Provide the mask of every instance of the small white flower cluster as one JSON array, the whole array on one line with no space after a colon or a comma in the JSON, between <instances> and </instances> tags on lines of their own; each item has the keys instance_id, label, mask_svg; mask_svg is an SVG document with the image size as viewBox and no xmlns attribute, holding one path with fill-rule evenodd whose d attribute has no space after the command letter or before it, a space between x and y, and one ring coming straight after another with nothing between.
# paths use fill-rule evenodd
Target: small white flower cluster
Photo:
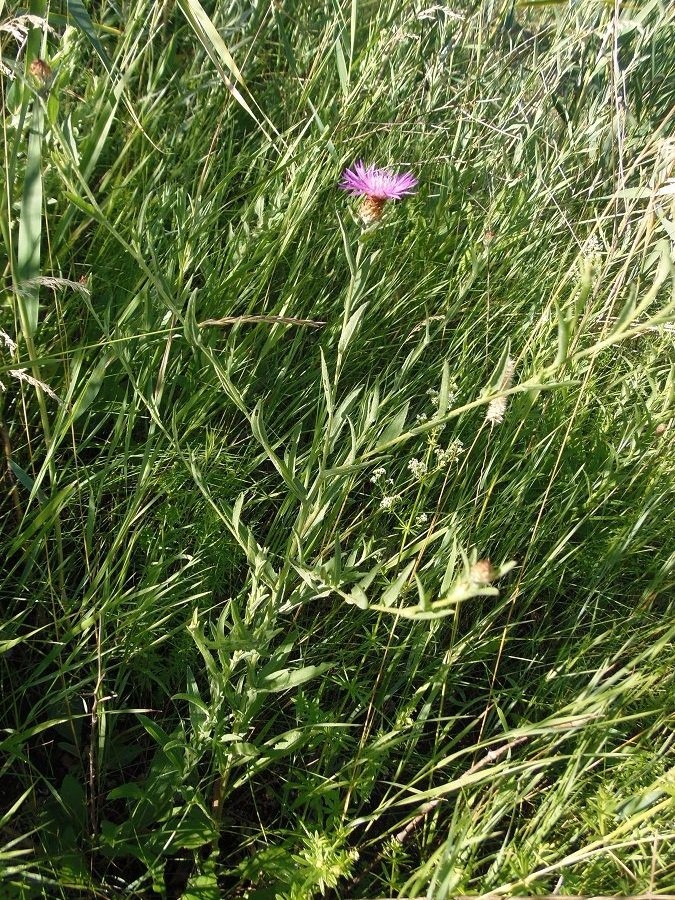
<instances>
[{"instance_id":1,"label":"small white flower cluster","mask_svg":"<svg viewBox=\"0 0 675 900\"><path fill-rule=\"evenodd\" d=\"M386 477L386 469L380 466L374 470L370 480L382 490L383 495L380 501L380 509L386 512L391 511L396 503L400 500L400 494L388 494L385 492L388 487L393 484L393 479Z\"/></svg>"},{"instance_id":2,"label":"small white flower cluster","mask_svg":"<svg viewBox=\"0 0 675 900\"><path fill-rule=\"evenodd\" d=\"M435 411L439 410L441 398L440 391L434 388L429 388L426 392L430 402ZM457 392L457 387L456 383L452 383L447 394L447 404L450 408L454 404ZM415 417L418 424L423 424L429 421L430 415L426 412L422 412ZM444 426L438 426L441 428Z\"/></svg>"},{"instance_id":3,"label":"small white flower cluster","mask_svg":"<svg viewBox=\"0 0 675 900\"><path fill-rule=\"evenodd\" d=\"M380 504L380 509L387 512L391 511L396 504L400 499L400 495L386 495L381 498Z\"/></svg>"},{"instance_id":4,"label":"small white flower cluster","mask_svg":"<svg viewBox=\"0 0 675 900\"><path fill-rule=\"evenodd\" d=\"M412 458L409 462L407 467L415 479L421 480L427 473L428 469L427 463L416 458Z\"/></svg>"},{"instance_id":5,"label":"small white flower cluster","mask_svg":"<svg viewBox=\"0 0 675 900\"><path fill-rule=\"evenodd\" d=\"M427 513L420 513L416 518L414 523L416 527L420 527L428 523L428 517Z\"/></svg>"},{"instance_id":6,"label":"small white flower cluster","mask_svg":"<svg viewBox=\"0 0 675 900\"><path fill-rule=\"evenodd\" d=\"M426 392L430 399L430 401L434 407L438 408L440 401L440 395L439 391L433 388L429 388Z\"/></svg>"},{"instance_id":7,"label":"small white flower cluster","mask_svg":"<svg viewBox=\"0 0 675 900\"><path fill-rule=\"evenodd\" d=\"M444 449L439 446L435 447L434 451L436 458L436 463L439 468L447 468L456 463L460 456L464 451L464 446L461 440L455 439Z\"/></svg>"}]
</instances>

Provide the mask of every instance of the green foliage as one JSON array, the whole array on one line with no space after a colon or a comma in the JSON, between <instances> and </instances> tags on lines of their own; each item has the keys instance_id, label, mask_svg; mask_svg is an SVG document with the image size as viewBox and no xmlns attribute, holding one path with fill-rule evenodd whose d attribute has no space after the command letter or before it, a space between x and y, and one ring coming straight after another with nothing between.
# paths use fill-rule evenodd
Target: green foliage
<instances>
[{"instance_id":1,"label":"green foliage","mask_svg":"<svg viewBox=\"0 0 675 900\"><path fill-rule=\"evenodd\" d=\"M4 189L1 196L0 398L1 720L0 894L24 898L84 896L304 900L315 897L452 897L458 893L613 894L675 891L673 812L673 422L675 13L656 0L633 5L344 3L36 3L27 18L0 7ZM337 183L342 168L358 159L415 170L421 189L367 229Z\"/></svg>"}]
</instances>

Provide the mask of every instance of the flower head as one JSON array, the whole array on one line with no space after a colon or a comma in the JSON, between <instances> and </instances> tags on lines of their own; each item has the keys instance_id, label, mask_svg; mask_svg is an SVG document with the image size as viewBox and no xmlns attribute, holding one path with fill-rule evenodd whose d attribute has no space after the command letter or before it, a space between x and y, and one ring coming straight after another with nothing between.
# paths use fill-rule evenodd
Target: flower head
<instances>
[{"instance_id":1,"label":"flower head","mask_svg":"<svg viewBox=\"0 0 675 900\"><path fill-rule=\"evenodd\" d=\"M51 82L53 73L51 68L44 60L37 58L30 63L29 70L30 74L34 77L35 81L41 86L45 86Z\"/></svg>"},{"instance_id":2,"label":"flower head","mask_svg":"<svg viewBox=\"0 0 675 900\"><path fill-rule=\"evenodd\" d=\"M391 511L396 504L400 499L400 495L386 495L381 498L380 504L380 509L387 512Z\"/></svg>"},{"instance_id":3,"label":"flower head","mask_svg":"<svg viewBox=\"0 0 675 900\"><path fill-rule=\"evenodd\" d=\"M491 400L486 413L485 420L493 426L503 422L507 404L507 397L499 397ZM509 357L508 357L497 387L499 391L507 390L511 385L515 369L515 362Z\"/></svg>"},{"instance_id":4,"label":"flower head","mask_svg":"<svg viewBox=\"0 0 675 900\"><path fill-rule=\"evenodd\" d=\"M413 457L408 463L408 469L416 479L421 480L427 474L428 468L426 462Z\"/></svg>"},{"instance_id":5,"label":"flower head","mask_svg":"<svg viewBox=\"0 0 675 900\"><path fill-rule=\"evenodd\" d=\"M352 169L346 169L343 173L339 187L355 196L363 197L361 212L362 217L366 223L377 221L381 216L384 203L388 200L398 200L414 192L419 180L410 171L397 174L386 168L379 169L374 166L367 166L361 161L357 161Z\"/></svg>"},{"instance_id":6,"label":"flower head","mask_svg":"<svg viewBox=\"0 0 675 900\"><path fill-rule=\"evenodd\" d=\"M413 193L418 181L411 172L397 174L388 169L379 169L374 166L365 166L361 160L354 165L354 170L346 169L343 174L340 187L355 195L359 195L381 200L400 199L405 195Z\"/></svg>"},{"instance_id":7,"label":"flower head","mask_svg":"<svg viewBox=\"0 0 675 900\"><path fill-rule=\"evenodd\" d=\"M439 446L435 446L434 451L438 467L449 467L455 463L464 451L464 447L460 439L454 439L445 450Z\"/></svg>"},{"instance_id":8,"label":"flower head","mask_svg":"<svg viewBox=\"0 0 675 900\"><path fill-rule=\"evenodd\" d=\"M474 563L470 570L469 579L474 585L487 585L498 578L500 573L492 564L489 558L481 559Z\"/></svg>"}]
</instances>

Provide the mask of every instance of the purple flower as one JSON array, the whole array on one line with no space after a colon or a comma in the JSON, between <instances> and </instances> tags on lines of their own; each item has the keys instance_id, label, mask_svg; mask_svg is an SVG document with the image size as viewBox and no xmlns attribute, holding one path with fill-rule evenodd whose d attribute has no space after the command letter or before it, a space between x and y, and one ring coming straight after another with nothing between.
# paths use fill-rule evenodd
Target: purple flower
<instances>
[{"instance_id":1,"label":"purple flower","mask_svg":"<svg viewBox=\"0 0 675 900\"><path fill-rule=\"evenodd\" d=\"M353 195L359 195L376 201L397 200L413 192L419 181L411 172L397 174L386 168L379 169L374 166L367 166L361 161L357 161L353 169L346 169L343 174L341 182L339 186Z\"/></svg>"},{"instance_id":2,"label":"purple flower","mask_svg":"<svg viewBox=\"0 0 675 900\"><path fill-rule=\"evenodd\" d=\"M413 193L418 183L417 178L410 172L397 174L388 169L379 169L374 166L367 166L361 161L357 161L353 169L346 169L343 173L339 187L355 196L361 196L360 214L363 222L367 225L377 222L382 216L384 205L387 200L397 200L409 194Z\"/></svg>"}]
</instances>

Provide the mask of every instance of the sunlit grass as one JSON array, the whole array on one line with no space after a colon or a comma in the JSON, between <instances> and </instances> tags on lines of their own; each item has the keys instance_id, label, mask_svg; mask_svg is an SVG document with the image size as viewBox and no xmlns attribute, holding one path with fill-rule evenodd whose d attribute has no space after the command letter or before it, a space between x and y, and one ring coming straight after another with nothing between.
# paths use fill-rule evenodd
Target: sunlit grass
<instances>
[{"instance_id":1,"label":"sunlit grass","mask_svg":"<svg viewBox=\"0 0 675 900\"><path fill-rule=\"evenodd\" d=\"M9 896L332 897L673 893L673 804L673 313L675 18L663 5L438 6L369 4L163 5L139 1L97 11L36 4L30 11L51 24L3 17L3 297L0 312L3 585L0 870ZM382 222L364 229L356 204L337 189L340 173L357 159L415 172L419 193L386 207ZM37 77L29 64L38 56L50 63L51 79Z\"/></svg>"}]
</instances>

